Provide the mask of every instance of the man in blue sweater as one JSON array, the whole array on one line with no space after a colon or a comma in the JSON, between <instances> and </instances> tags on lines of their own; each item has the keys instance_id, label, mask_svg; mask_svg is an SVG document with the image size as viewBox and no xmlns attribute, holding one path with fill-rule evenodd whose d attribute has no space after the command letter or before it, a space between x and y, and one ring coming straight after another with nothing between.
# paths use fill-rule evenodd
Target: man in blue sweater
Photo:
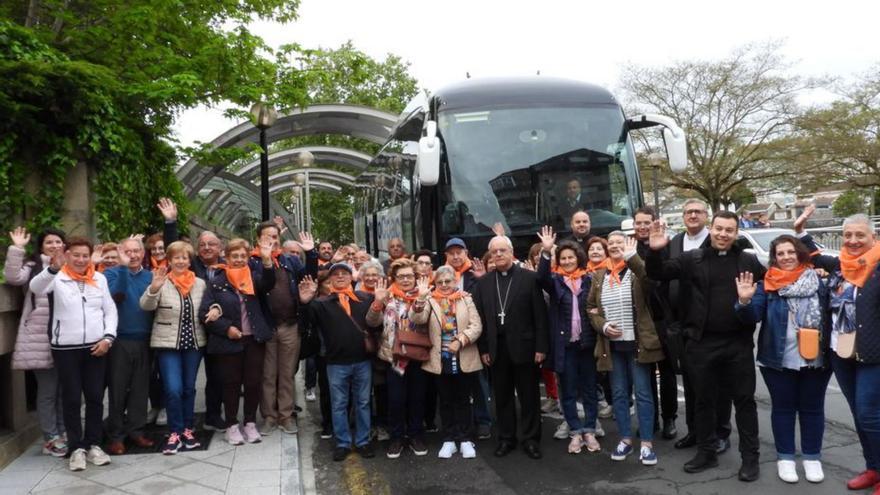
<instances>
[{"instance_id":1,"label":"man in blue sweater","mask_svg":"<svg viewBox=\"0 0 880 495\"><path fill-rule=\"evenodd\" d=\"M107 430L109 441L106 451L112 455L122 455L126 449L124 442L127 436L135 445L142 447L152 447L154 442L143 436L143 428L147 419L147 404L151 366L149 343L152 329L153 315L141 309L139 303L140 298L152 281L152 272L143 268L144 247L140 238L129 238L119 244L120 265L104 272L110 292L116 302L119 318L116 341L108 356L107 370L109 395L109 411L107 421Z\"/></svg>"}]
</instances>

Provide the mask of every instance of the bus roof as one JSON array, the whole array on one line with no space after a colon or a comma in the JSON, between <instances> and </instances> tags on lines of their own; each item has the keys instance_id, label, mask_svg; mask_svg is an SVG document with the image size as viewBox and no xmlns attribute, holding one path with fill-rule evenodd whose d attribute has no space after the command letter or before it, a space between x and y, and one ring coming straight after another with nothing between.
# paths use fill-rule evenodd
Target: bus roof
<instances>
[{"instance_id":1,"label":"bus roof","mask_svg":"<svg viewBox=\"0 0 880 495\"><path fill-rule=\"evenodd\" d=\"M598 85L572 80L542 76L514 78L490 78L470 79L441 88L433 95L440 100L440 109L455 109L481 107L547 104L607 104L618 105L617 101L609 91Z\"/></svg>"}]
</instances>

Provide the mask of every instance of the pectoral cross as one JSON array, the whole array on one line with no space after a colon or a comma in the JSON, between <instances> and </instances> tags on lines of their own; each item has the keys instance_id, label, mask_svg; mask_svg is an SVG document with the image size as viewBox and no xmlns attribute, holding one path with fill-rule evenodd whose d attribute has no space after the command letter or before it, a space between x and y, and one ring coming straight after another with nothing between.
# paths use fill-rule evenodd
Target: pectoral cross
<instances>
[{"instance_id":1,"label":"pectoral cross","mask_svg":"<svg viewBox=\"0 0 880 495\"><path fill-rule=\"evenodd\" d=\"M505 324L505 317L506 315L504 310L502 310L498 315L498 316L500 319L500 324L503 325Z\"/></svg>"}]
</instances>

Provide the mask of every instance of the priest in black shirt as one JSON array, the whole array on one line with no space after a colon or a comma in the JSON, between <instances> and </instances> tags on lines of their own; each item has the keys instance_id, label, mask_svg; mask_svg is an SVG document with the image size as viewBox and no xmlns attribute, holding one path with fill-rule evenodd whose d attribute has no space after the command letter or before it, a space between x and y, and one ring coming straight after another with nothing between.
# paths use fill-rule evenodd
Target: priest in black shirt
<instances>
[{"instance_id":1,"label":"priest in black shirt","mask_svg":"<svg viewBox=\"0 0 880 495\"><path fill-rule=\"evenodd\" d=\"M710 246L685 252L680 257L663 260L661 253L668 243L664 225L658 221L653 223L650 238L651 251L646 260L648 276L656 280L668 280L679 279L688 283L690 288L690 303L683 318L683 331L689 336L685 351L694 384L696 405L695 417L696 435L699 448L697 455L684 466L685 471L695 473L718 465L716 450L716 403L718 393L727 393L734 401L742 465L737 476L743 481L755 481L759 475L759 451L757 409L754 397L756 380L753 347L754 325L740 321L735 310L738 299L736 279L740 273L750 272L755 280L763 279L765 270L753 254L744 252L735 245L738 232L738 218L733 212L719 211L713 218L710 230Z\"/></svg>"},{"instance_id":2,"label":"priest in black shirt","mask_svg":"<svg viewBox=\"0 0 880 495\"><path fill-rule=\"evenodd\" d=\"M480 278L475 287L473 299L480 315L484 330L478 341L482 362L490 369L497 417L499 443L494 455L504 457L516 448L517 441L517 423L515 396L520 400L523 449L534 460L542 457L539 445L541 433L539 381L539 366L548 352L549 340L546 306L536 273L514 265L512 244L508 237L498 236L490 241L489 248L495 267L494 271Z\"/></svg>"}]
</instances>

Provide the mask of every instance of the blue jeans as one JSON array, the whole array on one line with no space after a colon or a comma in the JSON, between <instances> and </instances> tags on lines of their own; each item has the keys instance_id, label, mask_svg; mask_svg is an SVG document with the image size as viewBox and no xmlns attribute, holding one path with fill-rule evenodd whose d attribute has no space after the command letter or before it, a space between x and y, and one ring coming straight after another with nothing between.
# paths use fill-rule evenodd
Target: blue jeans
<instances>
[{"instance_id":1,"label":"blue jeans","mask_svg":"<svg viewBox=\"0 0 880 495\"><path fill-rule=\"evenodd\" d=\"M654 416L652 390L650 385L652 366L636 362L637 355L635 351L613 351L611 353L613 369L610 374L610 378L613 395L613 411L621 438L632 438L630 413L630 392L634 387L640 438L643 441L653 441L653 434Z\"/></svg>"},{"instance_id":2,"label":"blue jeans","mask_svg":"<svg viewBox=\"0 0 880 495\"><path fill-rule=\"evenodd\" d=\"M577 347L566 347L564 351L564 371L559 374L560 383L561 403L564 416L572 435L578 435L595 432L597 413L596 375L596 362L591 349L581 349ZM580 420L577 409L578 398L582 401L585 414L584 422Z\"/></svg>"},{"instance_id":3,"label":"blue jeans","mask_svg":"<svg viewBox=\"0 0 880 495\"><path fill-rule=\"evenodd\" d=\"M332 424L337 447L352 448L352 436L349 428L348 409L351 394L353 405L356 427L355 445L359 447L368 444L370 439L370 398L372 371L372 365L368 359L354 364L327 364L327 374L329 383L332 415Z\"/></svg>"},{"instance_id":4,"label":"blue jeans","mask_svg":"<svg viewBox=\"0 0 880 495\"><path fill-rule=\"evenodd\" d=\"M788 369L780 370L761 366L760 370L767 386L771 400L771 423L778 460L795 460L795 421L799 419L801 436L801 448L803 459L810 460L820 460L825 418L824 413L825 392L831 375L830 368L821 369L805 368L798 371Z\"/></svg>"},{"instance_id":5,"label":"blue jeans","mask_svg":"<svg viewBox=\"0 0 880 495\"><path fill-rule=\"evenodd\" d=\"M851 360L842 359L833 353L832 358L832 367L838 383L850 407L863 452L866 464L866 469L880 470L880 364L866 364Z\"/></svg>"},{"instance_id":6,"label":"blue jeans","mask_svg":"<svg viewBox=\"0 0 880 495\"><path fill-rule=\"evenodd\" d=\"M157 358L164 391L164 398L170 432L181 434L185 428L194 429L194 415L195 389L196 378L202 357L202 351L198 349L191 349L182 351L161 349L157 351Z\"/></svg>"}]
</instances>

